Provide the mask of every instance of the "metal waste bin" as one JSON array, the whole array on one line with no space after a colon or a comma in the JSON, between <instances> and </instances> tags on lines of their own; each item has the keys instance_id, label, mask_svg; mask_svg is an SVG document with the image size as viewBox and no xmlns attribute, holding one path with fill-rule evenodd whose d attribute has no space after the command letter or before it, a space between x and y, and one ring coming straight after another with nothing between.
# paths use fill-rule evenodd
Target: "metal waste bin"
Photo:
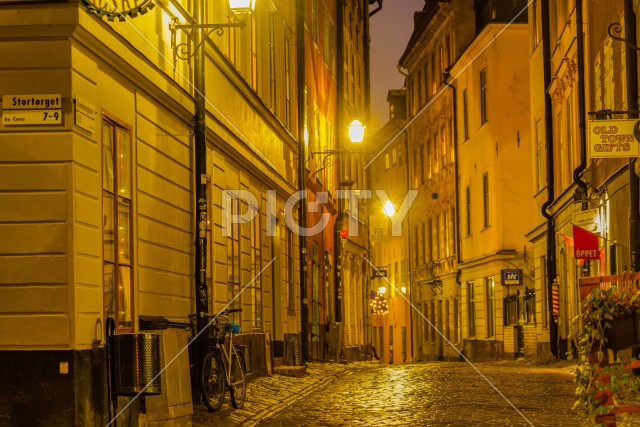
<instances>
[{"instance_id":1,"label":"metal waste bin","mask_svg":"<svg viewBox=\"0 0 640 427\"><path fill-rule=\"evenodd\" d=\"M160 361L160 334L139 333L137 334L119 334L110 336L113 386L113 393L117 395L136 395L140 393L147 395L160 394L161 390Z\"/></svg>"}]
</instances>

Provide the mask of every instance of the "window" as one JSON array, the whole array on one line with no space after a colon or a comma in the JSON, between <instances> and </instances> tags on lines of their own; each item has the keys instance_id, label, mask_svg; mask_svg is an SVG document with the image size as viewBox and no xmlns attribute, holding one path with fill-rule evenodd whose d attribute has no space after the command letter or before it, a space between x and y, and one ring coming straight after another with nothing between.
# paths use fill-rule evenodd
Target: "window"
<instances>
[{"instance_id":1,"label":"window","mask_svg":"<svg viewBox=\"0 0 640 427\"><path fill-rule=\"evenodd\" d=\"M485 286L486 308L486 338L495 337L495 283L493 277L485 278Z\"/></svg>"},{"instance_id":2,"label":"window","mask_svg":"<svg viewBox=\"0 0 640 427\"><path fill-rule=\"evenodd\" d=\"M397 147L394 147L392 150L392 164L395 165L397 164Z\"/></svg>"},{"instance_id":3,"label":"window","mask_svg":"<svg viewBox=\"0 0 640 427\"><path fill-rule=\"evenodd\" d=\"M481 124L488 122L487 111L487 86L486 73L486 69L482 69L480 72L480 108Z\"/></svg>"},{"instance_id":4,"label":"window","mask_svg":"<svg viewBox=\"0 0 640 427\"><path fill-rule=\"evenodd\" d=\"M466 222L467 236L471 236L471 191L470 186L467 186L465 190L466 194Z\"/></svg>"},{"instance_id":5,"label":"window","mask_svg":"<svg viewBox=\"0 0 640 427\"><path fill-rule=\"evenodd\" d=\"M312 39L314 43L318 44L318 0L312 0Z\"/></svg>"},{"instance_id":6,"label":"window","mask_svg":"<svg viewBox=\"0 0 640 427\"><path fill-rule=\"evenodd\" d=\"M462 101L463 109L463 127L464 139L465 141L469 140L469 127L468 104L468 96L467 89L465 88L462 93L462 97L463 97Z\"/></svg>"},{"instance_id":7,"label":"window","mask_svg":"<svg viewBox=\"0 0 640 427\"><path fill-rule=\"evenodd\" d=\"M422 261L422 263L426 263L428 259L427 254L428 249L426 245L427 242L425 238L426 236L426 224L422 222L421 227L422 229L420 235L416 234L416 236L421 236L422 238L423 239L419 239L421 243L420 248L420 258Z\"/></svg>"},{"instance_id":8,"label":"window","mask_svg":"<svg viewBox=\"0 0 640 427\"><path fill-rule=\"evenodd\" d=\"M326 5L323 1L323 14L322 18L323 30L323 58L326 65L329 66L330 57L329 36L329 13Z\"/></svg>"},{"instance_id":9,"label":"window","mask_svg":"<svg viewBox=\"0 0 640 427\"><path fill-rule=\"evenodd\" d=\"M276 76L277 72L276 61L276 46L275 37L276 33L275 26L275 12L270 11L268 15L269 19L268 23L269 27L269 103L272 111L277 115L276 82ZM285 46L285 52L286 50L286 44Z\"/></svg>"},{"instance_id":10,"label":"window","mask_svg":"<svg viewBox=\"0 0 640 427\"><path fill-rule=\"evenodd\" d=\"M568 153L567 154L567 167L568 175L571 176L573 169L574 161L573 138L573 118L572 97L570 94L566 101L565 105L566 115L566 144Z\"/></svg>"},{"instance_id":11,"label":"window","mask_svg":"<svg viewBox=\"0 0 640 427\"><path fill-rule=\"evenodd\" d=\"M291 94L292 92L291 69L291 55L290 51L291 47L290 38L290 33L286 31L284 43L284 67L285 89L285 126L289 129L292 125L292 98ZM305 115L307 111L307 106L305 101ZM307 90L305 86L305 98L307 94ZM275 112L275 105L274 110Z\"/></svg>"},{"instance_id":12,"label":"window","mask_svg":"<svg viewBox=\"0 0 640 427\"><path fill-rule=\"evenodd\" d=\"M434 260L438 260L441 258L440 247L440 217L436 216L433 222L433 249L432 251Z\"/></svg>"},{"instance_id":13,"label":"window","mask_svg":"<svg viewBox=\"0 0 640 427\"><path fill-rule=\"evenodd\" d=\"M422 143L419 148L419 150L418 159L420 163L419 166L420 167L419 174L419 183L422 184L424 183L425 172L424 161L424 146Z\"/></svg>"},{"instance_id":14,"label":"window","mask_svg":"<svg viewBox=\"0 0 640 427\"><path fill-rule=\"evenodd\" d=\"M541 313L542 321L542 325L543 329L548 329L549 325L548 323L549 315L548 293L546 279L547 281L546 258L547 257L543 256L540 259L540 268L541 298L542 311Z\"/></svg>"},{"instance_id":15,"label":"window","mask_svg":"<svg viewBox=\"0 0 640 427\"><path fill-rule=\"evenodd\" d=\"M483 225L486 229L490 225L489 217L489 181L488 174L484 173L483 177Z\"/></svg>"},{"instance_id":16,"label":"window","mask_svg":"<svg viewBox=\"0 0 640 427\"><path fill-rule=\"evenodd\" d=\"M228 224L227 237L227 301L231 303L229 308L240 308L240 282L241 278L240 261L240 224L237 222L232 222ZM226 191L226 197L229 198L226 205L230 207L231 210L229 218L232 218L240 213L239 198Z\"/></svg>"},{"instance_id":17,"label":"window","mask_svg":"<svg viewBox=\"0 0 640 427\"><path fill-rule=\"evenodd\" d=\"M475 337L476 333L475 328L475 307L474 284L472 280L467 283L467 292L468 326L468 337Z\"/></svg>"},{"instance_id":18,"label":"window","mask_svg":"<svg viewBox=\"0 0 640 427\"><path fill-rule=\"evenodd\" d=\"M539 18L539 9L537 0L533 0L533 2L531 6L532 14L531 27L533 35L532 37L533 43L534 50L539 44L541 40L541 21Z\"/></svg>"},{"instance_id":19,"label":"window","mask_svg":"<svg viewBox=\"0 0 640 427\"><path fill-rule=\"evenodd\" d=\"M414 250L415 262L416 266L418 266L420 262L420 253L419 255L420 246L422 239L419 238L420 234L419 233L420 230L418 225L414 226L414 246L415 244Z\"/></svg>"},{"instance_id":20,"label":"window","mask_svg":"<svg viewBox=\"0 0 640 427\"><path fill-rule=\"evenodd\" d=\"M427 236L423 232L422 236L426 239L428 251L428 257L426 258L426 262L429 263L433 261L434 260L434 256L433 233L433 223L432 218L428 219L427 232Z\"/></svg>"},{"instance_id":21,"label":"window","mask_svg":"<svg viewBox=\"0 0 640 427\"><path fill-rule=\"evenodd\" d=\"M432 172L433 167L431 153L432 140L428 139L426 142L426 155L425 153L426 161L426 175L429 180L432 176Z\"/></svg>"},{"instance_id":22,"label":"window","mask_svg":"<svg viewBox=\"0 0 640 427\"><path fill-rule=\"evenodd\" d=\"M442 169L444 169L448 163L447 159L447 152L448 154L447 145L446 130L444 125L443 125L440 130L441 154L441 161Z\"/></svg>"},{"instance_id":23,"label":"window","mask_svg":"<svg viewBox=\"0 0 640 427\"><path fill-rule=\"evenodd\" d=\"M294 311L296 307L295 304L295 290L294 271L295 265L294 242L294 233L285 226L286 244L285 248L286 252L285 256L287 268L285 274L286 281L288 292L288 305L289 311Z\"/></svg>"},{"instance_id":24,"label":"window","mask_svg":"<svg viewBox=\"0 0 640 427\"><path fill-rule=\"evenodd\" d=\"M449 212L445 211L443 215L444 229L444 257L448 257L452 254L449 252L450 248L450 243L451 237L449 233L450 231L449 223L450 221Z\"/></svg>"},{"instance_id":25,"label":"window","mask_svg":"<svg viewBox=\"0 0 640 427\"><path fill-rule=\"evenodd\" d=\"M431 91L431 95L435 95L437 87L436 70L436 59L435 54L436 53L432 54L430 63L431 65L431 83L432 87Z\"/></svg>"},{"instance_id":26,"label":"window","mask_svg":"<svg viewBox=\"0 0 640 427\"><path fill-rule=\"evenodd\" d=\"M102 134L103 189L102 197L103 221L103 270L104 308L105 316L114 318L117 331L133 330L134 322L133 288L131 218L132 210L132 163L131 134L129 130L108 119L103 117Z\"/></svg>"},{"instance_id":27,"label":"window","mask_svg":"<svg viewBox=\"0 0 640 427\"><path fill-rule=\"evenodd\" d=\"M389 153L385 153L384 157L385 163L385 170L389 170L390 166L390 162Z\"/></svg>"},{"instance_id":28,"label":"window","mask_svg":"<svg viewBox=\"0 0 640 427\"><path fill-rule=\"evenodd\" d=\"M543 138L542 121L537 119L535 128L536 136L536 188L539 192L545 185L544 179L545 175L545 154L543 148Z\"/></svg>"},{"instance_id":29,"label":"window","mask_svg":"<svg viewBox=\"0 0 640 427\"><path fill-rule=\"evenodd\" d=\"M454 224L456 223L456 213L455 208L451 208L449 227L449 234L450 238L449 245L450 246L449 251L450 254L453 255L456 253L455 246L456 237Z\"/></svg>"},{"instance_id":30,"label":"window","mask_svg":"<svg viewBox=\"0 0 640 427\"><path fill-rule=\"evenodd\" d=\"M259 329L262 327L262 278L261 271L262 267L261 248L261 224L260 211L255 212L254 219L248 224L251 228L250 241L251 251L250 256L251 262L252 294L251 303L252 301L253 326Z\"/></svg>"},{"instance_id":31,"label":"window","mask_svg":"<svg viewBox=\"0 0 640 427\"><path fill-rule=\"evenodd\" d=\"M256 19L254 14L250 14L249 18L250 22L248 26L250 33L249 35L250 39L250 44L249 49L250 59L249 63L250 83L255 92L258 93L258 57L257 48L258 44L257 37Z\"/></svg>"}]
</instances>

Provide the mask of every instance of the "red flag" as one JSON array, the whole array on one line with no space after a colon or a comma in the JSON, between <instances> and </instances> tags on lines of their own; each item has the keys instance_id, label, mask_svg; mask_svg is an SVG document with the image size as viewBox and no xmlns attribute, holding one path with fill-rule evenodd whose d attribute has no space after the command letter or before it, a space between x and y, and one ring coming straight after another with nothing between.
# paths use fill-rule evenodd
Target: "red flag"
<instances>
[{"instance_id":1,"label":"red flag","mask_svg":"<svg viewBox=\"0 0 640 427\"><path fill-rule=\"evenodd\" d=\"M578 226L573 225L574 255L576 259L600 259L600 252L598 246L598 236Z\"/></svg>"}]
</instances>

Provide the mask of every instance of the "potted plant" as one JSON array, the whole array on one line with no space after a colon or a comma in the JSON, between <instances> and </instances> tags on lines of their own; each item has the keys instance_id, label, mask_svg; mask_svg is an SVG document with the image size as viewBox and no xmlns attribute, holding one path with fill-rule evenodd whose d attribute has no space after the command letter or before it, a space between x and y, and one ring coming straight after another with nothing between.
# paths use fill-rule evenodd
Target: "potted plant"
<instances>
[{"instance_id":1,"label":"potted plant","mask_svg":"<svg viewBox=\"0 0 640 427\"><path fill-rule=\"evenodd\" d=\"M577 355L577 367L574 380L577 384L575 408L583 408L589 418L611 413L614 408L614 397L623 399L628 396L638 396L640 391L640 381L623 364L619 358L609 360L609 349L618 350L636 345L635 320L640 314L640 291L627 291L612 287L608 289L596 288L589 293L584 303L582 312L573 319L574 331L573 341ZM568 358L572 359L573 353L568 352Z\"/></svg>"}]
</instances>

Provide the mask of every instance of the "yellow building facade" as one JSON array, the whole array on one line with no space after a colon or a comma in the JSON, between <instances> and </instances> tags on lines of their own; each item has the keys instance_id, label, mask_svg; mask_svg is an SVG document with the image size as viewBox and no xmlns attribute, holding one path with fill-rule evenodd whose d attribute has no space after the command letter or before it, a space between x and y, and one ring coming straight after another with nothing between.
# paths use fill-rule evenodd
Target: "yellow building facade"
<instances>
[{"instance_id":1,"label":"yellow building facade","mask_svg":"<svg viewBox=\"0 0 640 427\"><path fill-rule=\"evenodd\" d=\"M295 3L283 1L260 4L243 29L235 28L207 40L205 66L207 143L205 176L195 177L193 125L194 106L192 61L175 58L170 23L192 21L191 3L170 0L119 19L100 19L85 2L7 4L0 7L0 49L7 60L0 66L3 118L0 128L0 167L2 248L0 252L0 356L5 384L2 395L10 422L25 425L105 425L128 401L125 396L109 403L107 383L107 324L115 323L115 335L149 333L159 336L163 393L146 397L146 413L137 398L122 415L121 422L143 416L153 425L189 425L192 402L187 344L190 333L188 315L194 312L195 239L195 182L207 183L207 255L206 278L210 311L218 311L229 305L244 309L235 319L243 328L238 340L246 345L248 370L251 375L266 374L275 344L299 333L298 243L285 220L297 218L297 210L286 210L285 201L297 188L296 23ZM32 114L10 109L13 98L32 100L58 99L60 108L36 112L57 114L53 122L35 122ZM206 22L234 22L223 3L205 7ZM248 214L254 220L226 228L228 215ZM186 32L178 31L174 43L192 43ZM26 391L23 384L31 384L49 392ZM148 324L147 319L161 319L166 328ZM270 60L283 66L269 67Z\"/></svg>"},{"instance_id":2,"label":"yellow building facade","mask_svg":"<svg viewBox=\"0 0 640 427\"><path fill-rule=\"evenodd\" d=\"M461 307L465 356L473 360L512 357L524 347L535 349L535 305L531 290L535 287L532 275L533 264L525 233L531 229L533 204L530 194L531 182L529 100L529 73L527 57L528 29L526 24L511 24L507 27L497 23L489 23L480 32L452 67L451 74L455 76L458 146L457 150L460 246L459 267L462 303ZM502 274L505 270L514 272L515 276L509 280ZM518 344L518 335L526 340Z\"/></svg>"}]
</instances>

